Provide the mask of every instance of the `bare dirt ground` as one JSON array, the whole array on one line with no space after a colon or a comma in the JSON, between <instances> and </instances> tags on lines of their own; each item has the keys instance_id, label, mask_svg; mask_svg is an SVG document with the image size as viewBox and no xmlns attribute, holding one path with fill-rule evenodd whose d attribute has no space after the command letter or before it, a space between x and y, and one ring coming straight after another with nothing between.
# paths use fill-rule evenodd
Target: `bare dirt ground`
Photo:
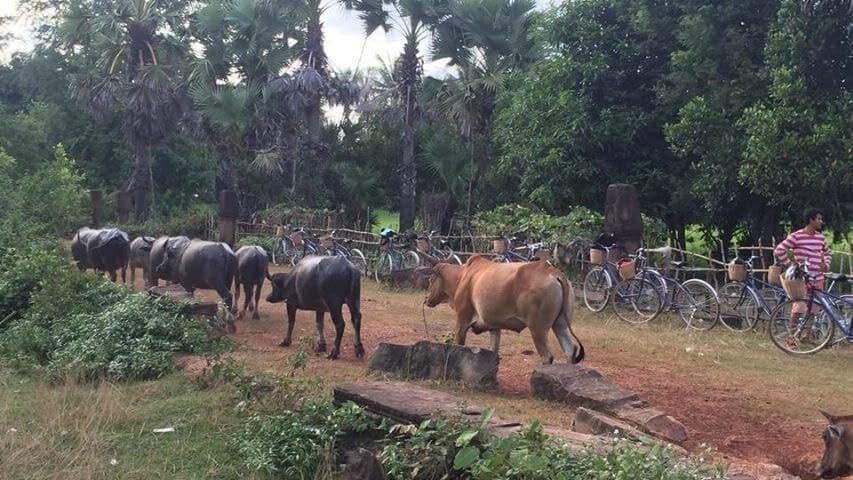
<instances>
[{"instance_id":1,"label":"bare dirt ground","mask_svg":"<svg viewBox=\"0 0 853 480\"><path fill-rule=\"evenodd\" d=\"M733 334L718 326L710 332L687 332L664 319L640 328L622 323L609 313L590 314L579 303L574 328L587 350L586 365L595 369L620 386L634 391L653 406L677 418L687 427L690 438L684 446L697 455L710 446L713 457L777 464L808 479L824 450L820 436L825 424L818 410L853 414L853 349L843 346L805 358L793 358L778 351L763 334ZM352 330L348 318L339 361L330 361L319 355L311 358L306 373L323 377L328 385L365 378L367 360L380 342L410 344L428 337L441 342L453 328L453 312L446 306L425 310L426 328L422 311L423 293L390 291L365 279L362 292L363 327L362 336L368 357L356 360L352 346ZM481 393L453 385L427 384L463 396L480 405L493 406L499 416L566 427L570 426L574 410L566 405L532 399L528 378L539 361L528 333L503 333L498 393ZM234 338L240 346L233 355L255 370L285 370L288 357L297 347L279 348L285 325L284 305L273 305L263 301L270 288L266 283L260 306L261 321L241 320ZM314 334L314 312L299 312L293 339L309 340ZM469 335L468 345L489 348L489 335ZM329 346L334 340L334 329L327 319L326 335ZM213 292L199 291L196 296L211 300L217 299ZM554 337L550 348L559 353ZM137 278L136 289L140 289L143 283Z\"/></svg>"}]
</instances>

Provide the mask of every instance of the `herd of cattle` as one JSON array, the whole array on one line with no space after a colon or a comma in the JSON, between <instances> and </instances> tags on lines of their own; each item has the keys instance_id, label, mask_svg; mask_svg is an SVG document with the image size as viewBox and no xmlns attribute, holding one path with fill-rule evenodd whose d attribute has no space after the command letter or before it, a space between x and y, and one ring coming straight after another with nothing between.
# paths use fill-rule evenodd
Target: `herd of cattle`
<instances>
[{"instance_id":1,"label":"herd of cattle","mask_svg":"<svg viewBox=\"0 0 853 480\"><path fill-rule=\"evenodd\" d=\"M226 244L182 237L139 237L130 242L127 234L117 229L97 229L82 228L73 238L71 248L74 259L81 270L91 269L106 273L116 282L118 270L124 283L128 267L134 282L136 268L142 268L146 286L155 286L162 280L180 285L189 292L199 289L214 289L229 309L236 311L241 285L247 298L237 318L243 318L247 309L254 311L254 318L259 318L258 304L264 280L270 279L272 291L265 300L272 303L285 302L288 321L286 336L279 345L288 347L291 343L297 310L316 311L317 351L326 352L326 342L323 332L324 314L329 312L336 330L334 348L327 354L330 359L338 359L345 324L342 314L343 304L348 306L354 331L354 348L357 357L362 358L365 352L361 339L361 274L346 258L338 256L307 257L288 273L268 274L268 253L258 246L244 246L235 252ZM493 352L498 353L501 329L519 332L529 328L536 349L543 363L553 363L553 357L548 346L548 332L553 331L563 352L572 364L584 359L584 347L571 328L575 299L571 284L559 270L544 262L518 263L496 263L475 255L463 265L442 263L433 268L425 303L430 308L442 303L450 304L456 314L455 342L464 345L468 329L477 334L488 331L491 336ZM825 414L830 423L823 434L826 449L817 473L823 478L833 478L853 472L853 416L839 417ZM230 292L233 284L236 303Z\"/></svg>"}]
</instances>

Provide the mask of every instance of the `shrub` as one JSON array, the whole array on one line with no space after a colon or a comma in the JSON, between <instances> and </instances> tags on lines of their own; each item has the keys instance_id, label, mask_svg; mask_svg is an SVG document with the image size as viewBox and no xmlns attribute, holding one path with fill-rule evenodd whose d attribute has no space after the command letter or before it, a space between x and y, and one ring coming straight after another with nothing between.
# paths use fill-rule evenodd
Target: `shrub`
<instances>
[{"instance_id":1,"label":"shrub","mask_svg":"<svg viewBox=\"0 0 853 480\"><path fill-rule=\"evenodd\" d=\"M520 234L532 241L543 240L549 242L558 242L567 243L577 237L584 237L591 238L601 231L603 224L603 216L598 213L584 207L574 207L568 215L558 217L520 205L503 205L491 211L477 213L474 224L479 233L487 235Z\"/></svg>"},{"instance_id":2,"label":"shrub","mask_svg":"<svg viewBox=\"0 0 853 480\"><path fill-rule=\"evenodd\" d=\"M268 254L271 255L276 247L278 240L277 238L270 236L256 236L249 235L245 236L241 236L237 243L237 248L245 246L259 246L265 249Z\"/></svg>"},{"instance_id":3,"label":"shrub","mask_svg":"<svg viewBox=\"0 0 853 480\"><path fill-rule=\"evenodd\" d=\"M45 233L62 235L74 231L87 221L87 193L83 186L84 176L77 172L74 160L67 156L63 146L59 143L54 150L54 160L32 174L23 177L19 191L19 206L24 218L32 219L42 225Z\"/></svg>"},{"instance_id":4,"label":"shrub","mask_svg":"<svg viewBox=\"0 0 853 480\"><path fill-rule=\"evenodd\" d=\"M47 250L43 249L21 250L13 248L2 248L0 252L0 322L0 330L10 325L12 321L23 316L30 305L33 294L42 288L48 280L53 278L55 274L67 270L70 266L70 262L55 249Z\"/></svg>"}]
</instances>

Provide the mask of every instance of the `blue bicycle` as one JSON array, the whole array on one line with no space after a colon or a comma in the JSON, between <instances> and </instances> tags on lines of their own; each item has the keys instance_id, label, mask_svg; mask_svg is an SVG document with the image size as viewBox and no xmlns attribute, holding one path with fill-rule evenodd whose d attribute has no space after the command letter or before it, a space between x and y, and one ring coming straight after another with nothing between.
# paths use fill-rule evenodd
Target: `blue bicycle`
<instances>
[{"instance_id":1,"label":"blue bicycle","mask_svg":"<svg viewBox=\"0 0 853 480\"><path fill-rule=\"evenodd\" d=\"M793 298L780 303L772 313L769 331L771 339L777 347L790 354L813 354L832 344L844 342L853 344L853 295L835 295L817 288L810 288L808 293L800 298ZM834 283L842 283L850 280L844 275L826 274L826 278ZM814 276L809 274L803 265L797 267L807 282L813 280ZM833 341L834 331L837 328L841 336Z\"/></svg>"},{"instance_id":2,"label":"blue bicycle","mask_svg":"<svg viewBox=\"0 0 853 480\"><path fill-rule=\"evenodd\" d=\"M719 297L722 308L720 320L729 329L736 332L743 332L753 329L757 324L760 314L770 319L773 311L780 303L788 299L783 289L779 286L768 283L758 279L753 273L753 263L761 257L752 256L742 264L745 268L745 273L741 279L734 279L724 285L719 291Z\"/></svg>"}]
</instances>

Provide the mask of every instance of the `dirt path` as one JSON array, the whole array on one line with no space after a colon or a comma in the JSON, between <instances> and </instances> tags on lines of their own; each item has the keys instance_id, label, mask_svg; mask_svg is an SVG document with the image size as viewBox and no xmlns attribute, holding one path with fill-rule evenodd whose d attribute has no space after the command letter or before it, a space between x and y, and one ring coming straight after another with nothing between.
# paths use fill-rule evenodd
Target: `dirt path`
<instances>
[{"instance_id":1,"label":"dirt path","mask_svg":"<svg viewBox=\"0 0 853 480\"><path fill-rule=\"evenodd\" d=\"M820 433L824 426L818 407L841 413L853 413L853 382L848 374L853 370L853 350L841 347L804 360L783 355L759 335L738 336L722 330L692 334L668 324L634 328L603 314L594 315L579 309L575 330L588 351L585 364L598 370L619 385L637 392L640 396L684 423L691 437L685 447L697 454L709 446L721 457L775 463L806 478L818 461L823 448ZM430 385L460 394L480 404L495 407L498 415L569 427L573 413L568 406L530 399L529 376L539 361L528 333L504 332L499 373L500 392L485 394L450 385ZM368 357L380 342L411 343L425 338L421 293L387 291L366 280L363 287L363 340ZM266 284L260 307L261 321L241 320L235 339L241 345L235 355L253 369L281 371L294 348L278 348L284 332L284 307L263 301L270 286ZM310 360L307 372L323 376L329 385L365 377L366 361L354 358L351 324L347 323L340 360L330 361L318 356ZM440 342L453 328L452 310L442 306L425 312L430 337ZM314 313L299 312L293 339L310 339L314 334ZM469 345L488 348L488 335L470 336ZM327 320L325 333L330 346L334 339L334 328ZM213 292L198 292L199 297L215 299ZM551 348L559 352L554 337Z\"/></svg>"}]
</instances>

